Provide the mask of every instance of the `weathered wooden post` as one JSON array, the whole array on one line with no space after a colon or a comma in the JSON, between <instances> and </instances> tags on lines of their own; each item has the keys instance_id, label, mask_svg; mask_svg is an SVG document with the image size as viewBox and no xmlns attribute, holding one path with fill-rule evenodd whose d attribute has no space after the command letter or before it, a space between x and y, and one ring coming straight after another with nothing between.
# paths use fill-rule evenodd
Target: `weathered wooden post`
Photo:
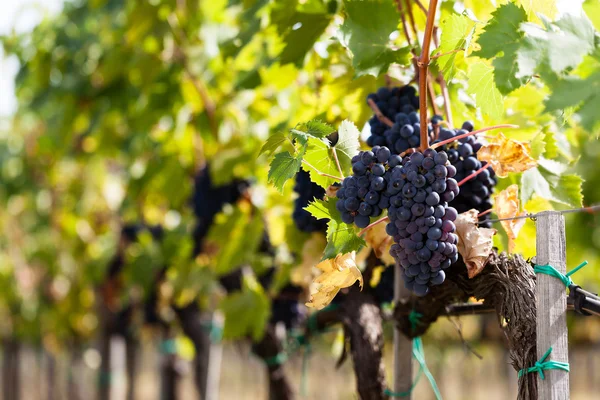
<instances>
[{"instance_id":1,"label":"weathered wooden post","mask_svg":"<svg viewBox=\"0 0 600 400\"><path fill-rule=\"evenodd\" d=\"M394 348L393 369L394 373L393 380L393 389L396 394L403 393L407 393L407 396L399 397L395 397L407 400L411 399L410 391L412 384L412 339L406 338L397 325L394 330L394 335L393 344ZM403 283L401 266L395 265L394 278L394 300L397 304L401 299L409 294Z\"/></svg>"},{"instance_id":2,"label":"weathered wooden post","mask_svg":"<svg viewBox=\"0 0 600 400\"><path fill-rule=\"evenodd\" d=\"M542 358L545 352L552 346L552 351L548 359L556 361L568 363L568 335L566 321L567 304L564 284L557 278L543 274L537 274L536 295L537 317L536 327L537 353L538 360ZM538 214L536 226L536 244L537 250L536 265L550 265L562 274L566 274L566 247L564 218L561 213L554 211L547 211ZM558 369L543 371L546 379L542 380L539 374L537 379L538 393L538 400L569 400L569 372Z\"/></svg>"}]
</instances>

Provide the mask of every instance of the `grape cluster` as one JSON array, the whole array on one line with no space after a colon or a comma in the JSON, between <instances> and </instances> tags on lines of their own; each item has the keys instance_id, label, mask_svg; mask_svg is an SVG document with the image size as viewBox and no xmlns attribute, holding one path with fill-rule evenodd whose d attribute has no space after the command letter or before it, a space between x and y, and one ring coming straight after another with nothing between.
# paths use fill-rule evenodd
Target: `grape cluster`
<instances>
[{"instance_id":1,"label":"grape cluster","mask_svg":"<svg viewBox=\"0 0 600 400\"><path fill-rule=\"evenodd\" d=\"M401 164L391 170L391 185L397 193L390 198L388 213L390 221L386 227L386 232L395 239L389 252L402 267L405 286L419 296L425 296L429 291L429 285L440 285L445 279L445 269L458 260L457 239L454 222L457 217L457 210L447 205L460 193L457 183L453 178L456 174L456 168L448 163L448 155L443 151L437 152L431 148L422 152L416 152L404 157Z\"/></svg>"},{"instance_id":2,"label":"grape cluster","mask_svg":"<svg viewBox=\"0 0 600 400\"><path fill-rule=\"evenodd\" d=\"M486 211L492 208L491 195L497 182L493 169L488 168L461 185L460 193L456 197L450 204L457 209L460 214L474 208L480 212ZM477 153L483 144L473 135L456 141L443 146L442 148L447 152L449 161L456 169L456 174L455 179L459 182L486 165L486 162L481 162L477 157ZM462 129L454 130L443 128L440 129L439 140L446 140L473 131L473 126L472 122L468 121L462 125ZM491 226L489 213L479 218L480 226L485 227Z\"/></svg>"},{"instance_id":3,"label":"grape cluster","mask_svg":"<svg viewBox=\"0 0 600 400\"><path fill-rule=\"evenodd\" d=\"M374 146L371 151L362 151L352 158L352 165L353 175L344 179L341 187L337 192L338 201L335 206L341 214L342 221L349 225L353 223L360 228L364 228L370 224L370 217L376 217L382 215L382 210L390 207L390 197L400 192L394 185L390 169L400 165L402 160L400 156L392 154L388 147Z\"/></svg>"},{"instance_id":4,"label":"grape cluster","mask_svg":"<svg viewBox=\"0 0 600 400\"><path fill-rule=\"evenodd\" d=\"M368 99L373 100L383 114L391 121L393 125L389 126L374 116L369 120L371 131L371 135L367 140L368 146L387 146L394 154L399 154L410 148L418 147L420 144L420 117L417 111L419 108L419 98L416 94L415 88L411 86L406 86L399 88L398 87L391 89L385 88L380 88L376 94L369 94ZM427 127L432 140L433 130L431 126Z\"/></svg>"},{"instance_id":5,"label":"grape cluster","mask_svg":"<svg viewBox=\"0 0 600 400\"><path fill-rule=\"evenodd\" d=\"M311 181L309 173L301 169L296 175L296 182L293 190L298 194L294 204L294 210L292 216L295 223L298 229L304 232L309 232L326 231L327 227L327 221L323 219L318 220L307 211L304 208L312 201L316 199L322 199L325 195L325 190L321 187Z\"/></svg>"}]
</instances>

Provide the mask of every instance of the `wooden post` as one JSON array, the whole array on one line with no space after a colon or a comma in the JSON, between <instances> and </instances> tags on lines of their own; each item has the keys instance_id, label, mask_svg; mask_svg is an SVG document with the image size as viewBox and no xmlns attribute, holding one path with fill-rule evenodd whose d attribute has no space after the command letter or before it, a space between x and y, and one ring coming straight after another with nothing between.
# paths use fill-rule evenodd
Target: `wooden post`
<instances>
[{"instance_id":1,"label":"wooden post","mask_svg":"<svg viewBox=\"0 0 600 400\"><path fill-rule=\"evenodd\" d=\"M393 347L394 356L393 360L394 364L393 389L395 393L409 392L412 386L412 340L406 337L397 326L394 330ZM402 276L402 270L400 265L395 265L394 282L394 300L396 304L399 300L408 295L408 291L404 286ZM410 400L411 397L410 392L407 396L397 397L406 400Z\"/></svg>"},{"instance_id":2,"label":"wooden post","mask_svg":"<svg viewBox=\"0 0 600 400\"><path fill-rule=\"evenodd\" d=\"M222 352L223 350L220 338L212 338L209 351L208 370L206 388L205 400L219 400L219 391L221 370ZM212 314L212 325L217 327L217 329L222 330L224 323L224 316L219 312L217 311Z\"/></svg>"},{"instance_id":3,"label":"wooden post","mask_svg":"<svg viewBox=\"0 0 600 400\"><path fill-rule=\"evenodd\" d=\"M537 355L538 361L551 346L553 350L547 360L552 360L562 362L568 362L568 335L566 321L566 312L567 308L564 284L559 279L543 274L537 274L536 295L537 319L536 327ZM536 265L543 265L549 264L562 274L566 274L566 247L564 218L561 213L553 211L547 211L538 214L536 228L536 244L537 248ZM553 369L544 371L545 381L538 375L537 381L538 389L538 399L545 400L566 400L570 398L569 387L569 373L562 370Z\"/></svg>"}]
</instances>

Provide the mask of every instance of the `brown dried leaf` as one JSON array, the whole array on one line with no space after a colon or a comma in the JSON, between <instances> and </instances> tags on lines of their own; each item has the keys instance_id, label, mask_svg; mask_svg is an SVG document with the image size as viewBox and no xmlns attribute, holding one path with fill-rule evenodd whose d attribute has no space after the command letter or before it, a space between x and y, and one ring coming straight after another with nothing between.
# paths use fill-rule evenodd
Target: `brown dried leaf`
<instances>
[{"instance_id":1,"label":"brown dried leaf","mask_svg":"<svg viewBox=\"0 0 600 400\"><path fill-rule=\"evenodd\" d=\"M387 234L385 227L386 223L380 223L366 230L364 238L366 242L373 250L378 258L386 265L393 265L395 262L393 258L389 253L390 248L393 243L393 238Z\"/></svg>"},{"instance_id":2,"label":"brown dried leaf","mask_svg":"<svg viewBox=\"0 0 600 400\"><path fill-rule=\"evenodd\" d=\"M312 293L310 300L306 305L317 309L321 309L328 305L333 299L340 289L352 286L358 279L362 290L363 282L363 278L361 273L356 264L354 252L336 256L334 259L326 259L316 266L324 272L312 282L318 285L316 292Z\"/></svg>"},{"instance_id":3,"label":"brown dried leaf","mask_svg":"<svg viewBox=\"0 0 600 400\"><path fill-rule=\"evenodd\" d=\"M494 210L497 216L501 219L516 216L522 216L526 214L526 210L520 211L518 192L518 185L515 184L502 191L495 197L494 206ZM512 219L514 220L500 221L509 238L508 249L510 253L514 249L515 241L521 229L526 221L526 219Z\"/></svg>"},{"instance_id":4,"label":"brown dried leaf","mask_svg":"<svg viewBox=\"0 0 600 400\"><path fill-rule=\"evenodd\" d=\"M326 190L326 196L330 198L335 198L337 194L337 192L341 186L337 185L330 185Z\"/></svg>"},{"instance_id":5,"label":"brown dried leaf","mask_svg":"<svg viewBox=\"0 0 600 400\"><path fill-rule=\"evenodd\" d=\"M478 152L477 156L480 161L486 161L490 163L496 174L500 177L506 177L509 172L521 172L537 166L537 161L530 156L531 151L531 147L529 143L521 142L511 139L506 138L501 132L493 139L493 142L483 146Z\"/></svg>"},{"instance_id":6,"label":"brown dried leaf","mask_svg":"<svg viewBox=\"0 0 600 400\"><path fill-rule=\"evenodd\" d=\"M468 277L472 278L479 274L485 266L493 247L493 237L497 229L481 228L478 227L478 210L472 209L464 213L460 214L455 222L456 232L459 237L457 247L467 267L468 273Z\"/></svg>"}]
</instances>

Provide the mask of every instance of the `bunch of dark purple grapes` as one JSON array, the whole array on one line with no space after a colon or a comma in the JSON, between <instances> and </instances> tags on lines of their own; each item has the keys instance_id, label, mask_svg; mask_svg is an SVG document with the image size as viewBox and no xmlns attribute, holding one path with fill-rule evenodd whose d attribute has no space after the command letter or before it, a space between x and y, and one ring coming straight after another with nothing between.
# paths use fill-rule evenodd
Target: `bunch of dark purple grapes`
<instances>
[{"instance_id":1,"label":"bunch of dark purple grapes","mask_svg":"<svg viewBox=\"0 0 600 400\"><path fill-rule=\"evenodd\" d=\"M460 192L450 204L460 213L473 209L483 212L492 208L491 196L497 183L497 179L491 167L480 172L474 177L470 179L461 185ZM488 164L485 162L481 162L477 157L477 153L482 146L482 144L474 134L442 146L442 149L446 151L450 162L456 169L456 174L455 179L459 182ZM439 134L439 140L442 141L473 131L473 126L472 122L468 121L462 124L462 129L456 130L441 128ZM490 215L486 214L479 218L479 226L491 228Z\"/></svg>"},{"instance_id":2,"label":"bunch of dark purple grapes","mask_svg":"<svg viewBox=\"0 0 600 400\"><path fill-rule=\"evenodd\" d=\"M367 101L372 100L377 106L384 116L394 122L397 114L400 114L405 117L419 109L419 98L416 94L416 88L407 85L402 87L395 87L391 89L384 87L378 89L377 93L368 94ZM374 115L369 121L371 129L371 135L367 140L367 144L372 147L377 145L382 146L387 144L385 133L389 127Z\"/></svg>"},{"instance_id":3,"label":"bunch of dark purple grapes","mask_svg":"<svg viewBox=\"0 0 600 400\"><path fill-rule=\"evenodd\" d=\"M394 238L395 243L389 252L402 267L406 287L419 296L425 296L429 291L429 286L441 284L445 279L445 270L458 260L457 237L454 223L458 214L455 208L447 206L459 193L457 182L453 178L456 173L455 167L449 164L447 154L443 151L438 152L432 149L426 149L423 153L415 152L404 158L401 167L391 173L396 187L401 187L400 193L392 199L388 214L390 221L386 227L386 232Z\"/></svg>"},{"instance_id":4,"label":"bunch of dark purple grapes","mask_svg":"<svg viewBox=\"0 0 600 400\"><path fill-rule=\"evenodd\" d=\"M292 215L295 223L298 229L304 232L315 232L320 231L325 232L327 228L327 223L326 219L317 219L304 209L309 203L315 199L322 199L325 195L325 190L321 187L311 181L309 173L301 169L296 175L296 180L294 190L298 195L294 204L294 210Z\"/></svg>"},{"instance_id":5,"label":"bunch of dark purple grapes","mask_svg":"<svg viewBox=\"0 0 600 400\"><path fill-rule=\"evenodd\" d=\"M341 187L337 192L338 200L335 207L341 212L342 221L348 224L354 224L360 228L364 228L370 224L370 217L376 217L382 215L382 210L390 207L390 198L399 192L392 185L391 169L400 165L402 160L400 156L392 154L388 147L374 146L371 151L362 151L352 158L353 175L344 179Z\"/></svg>"}]
</instances>

